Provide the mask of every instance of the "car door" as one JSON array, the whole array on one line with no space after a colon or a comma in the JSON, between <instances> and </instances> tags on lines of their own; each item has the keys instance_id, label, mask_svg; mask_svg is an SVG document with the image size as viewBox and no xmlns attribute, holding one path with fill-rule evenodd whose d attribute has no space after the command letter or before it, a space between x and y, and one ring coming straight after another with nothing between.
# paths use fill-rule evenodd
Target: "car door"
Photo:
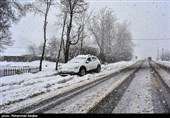
<instances>
[{"instance_id":1,"label":"car door","mask_svg":"<svg viewBox=\"0 0 170 118\"><path fill-rule=\"evenodd\" d=\"M93 64L92 59L91 57L88 57L86 61L86 67L87 71L88 71L93 69L93 65L92 62Z\"/></svg>"},{"instance_id":2,"label":"car door","mask_svg":"<svg viewBox=\"0 0 170 118\"><path fill-rule=\"evenodd\" d=\"M92 69L96 69L98 64L97 59L96 57L92 57Z\"/></svg>"}]
</instances>

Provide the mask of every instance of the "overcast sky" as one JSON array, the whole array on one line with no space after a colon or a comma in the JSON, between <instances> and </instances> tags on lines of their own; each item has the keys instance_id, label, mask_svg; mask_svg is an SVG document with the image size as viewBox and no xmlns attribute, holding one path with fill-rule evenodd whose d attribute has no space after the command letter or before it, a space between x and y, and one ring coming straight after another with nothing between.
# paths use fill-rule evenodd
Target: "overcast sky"
<instances>
[{"instance_id":1,"label":"overcast sky","mask_svg":"<svg viewBox=\"0 0 170 118\"><path fill-rule=\"evenodd\" d=\"M144 58L149 56L156 57L159 48L159 52L160 54L163 47L165 51L166 50L170 50L170 0L88 0L90 10L93 9L96 11L104 7L108 7L114 11L120 22L126 21L130 22L130 26L129 28L132 33L133 39L134 45L135 43L134 50L134 54L141 58ZM27 14L27 16L21 19L19 23L12 26L11 30L12 34L12 37L15 42L13 46L8 48L2 55L15 55L26 54L28 45L33 43L38 45L39 43L43 41L43 32L42 27L43 19L39 16L35 16L32 14ZM55 23L57 22L56 18L53 15L53 13L51 13L49 18L48 31L48 36L51 37L56 34L57 28Z\"/></svg>"}]
</instances>

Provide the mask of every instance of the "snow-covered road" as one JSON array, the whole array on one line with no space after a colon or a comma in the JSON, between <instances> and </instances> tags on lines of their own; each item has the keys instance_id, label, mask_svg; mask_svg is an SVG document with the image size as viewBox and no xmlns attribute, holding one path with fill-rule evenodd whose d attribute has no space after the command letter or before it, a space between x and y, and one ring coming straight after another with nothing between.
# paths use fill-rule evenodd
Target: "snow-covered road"
<instances>
[{"instance_id":1,"label":"snow-covered road","mask_svg":"<svg viewBox=\"0 0 170 118\"><path fill-rule=\"evenodd\" d=\"M113 111L113 113L153 113L152 97L152 93L150 73L149 69L144 69L135 74L137 75L132 81L130 85L126 91L122 98L118 104L118 105Z\"/></svg>"},{"instance_id":2,"label":"snow-covered road","mask_svg":"<svg viewBox=\"0 0 170 118\"><path fill-rule=\"evenodd\" d=\"M162 99L160 94L156 89L162 90L164 88L160 88L161 87L163 86L160 86L161 83L155 81L156 79L154 75L153 77L153 72L149 67L149 65L146 61L145 64L142 66L146 66L134 75L136 75L121 99L118 104L113 111L113 113L156 113L164 113L165 111L164 105L161 103L165 101ZM160 69L159 72L159 74L164 75L163 79L166 81L167 81L170 74L169 74L165 71ZM159 88L158 88L155 88L159 86Z\"/></svg>"},{"instance_id":3,"label":"snow-covered road","mask_svg":"<svg viewBox=\"0 0 170 118\"><path fill-rule=\"evenodd\" d=\"M45 112L46 113L84 113L88 112L88 110L101 100L109 93L112 91L124 81L133 71L128 71L128 72L121 74L120 74L117 76L113 77L110 79L89 89L74 97L73 97L67 101Z\"/></svg>"},{"instance_id":4,"label":"snow-covered road","mask_svg":"<svg viewBox=\"0 0 170 118\"><path fill-rule=\"evenodd\" d=\"M32 105L37 104L42 102L48 106L48 104L54 104L46 110L41 112L48 113L80 113L95 112L95 110L102 113L141 113L163 113L168 111L168 105L170 105L170 96L169 89L166 88L170 86L170 73L161 68L157 68L158 72L165 84L162 84L158 78L160 78L159 76L155 76L156 73L152 67L146 59L142 65L141 69L137 69L139 67L140 63L136 64L132 68L124 69L125 68L130 66L136 62L123 62L112 64L102 65L102 69L100 73L91 73L81 77L75 75L63 77L59 75L55 75L56 71L53 70L43 71L47 73L40 72L35 74L27 74L17 75L6 77L0 78L1 81L0 86L0 111L3 113L9 113L23 108ZM73 94L72 96L65 100L64 96L59 96L59 95L67 92L71 95L72 93L76 92L76 89L82 91L77 94ZM45 101L58 95L61 100L63 102L55 102L58 100L54 99L52 101L44 102ZM28 112L33 112L42 108L38 105L33 109L31 108ZM136 75L132 74L136 68L138 71L134 74ZM156 67L157 64L153 62L154 63L150 64ZM120 73L114 74L112 73L118 72L123 69ZM87 86L92 84L94 82L94 86ZM99 81L99 84L95 84L95 83ZM167 87L163 86L167 83ZM103 80L104 78L108 78L104 81ZM83 90L83 87L88 88ZM127 79L128 76L131 79ZM115 103L113 102L115 99ZM93 112L93 108L95 109Z\"/></svg>"}]
</instances>

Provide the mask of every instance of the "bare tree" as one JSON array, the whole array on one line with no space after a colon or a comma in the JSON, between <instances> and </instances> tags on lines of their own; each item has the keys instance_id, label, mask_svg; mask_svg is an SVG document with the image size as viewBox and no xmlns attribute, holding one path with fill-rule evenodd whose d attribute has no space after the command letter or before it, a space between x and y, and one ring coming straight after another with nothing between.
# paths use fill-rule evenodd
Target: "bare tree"
<instances>
[{"instance_id":1,"label":"bare tree","mask_svg":"<svg viewBox=\"0 0 170 118\"><path fill-rule=\"evenodd\" d=\"M112 11L106 8L102 9L101 9L99 13L95 16L93 17L89 28L96 41L98 46L100 50L99 58L100 57L103 61L107 60L104 58L106 57L106 53L109 52L108 54L110 54L112 48L111 48L115 42L115 33L114 29L115 31L115 27L117 19L115 16L114 16Z\"/></svg>"},{"instance_id":2,"label":"bare tree","mask_svg":"<svg viewBox=\"0 0 170 118\"><path fill-rule=\"evenodd\" d=\"M80 42L80 46L78 47L80 47L79 52L79 54L81 54L83 49L83 44L86 37L87 39L88 35L87 36L88 30L87 32L88 28L87 25L88 27L88 22L89 22L93 12L92 10L90 13L87 13L87 11L85 11L81 14L77 15L77 16L75 21L77 25L78 23L78 26L81 26L81 30L79 30L78 35L77 42L76 40L77 43Z\"/></svg>"},{"instance_id":3,"label":"bare tree","mask_svg":"<svg viewBox=\"0 0 170 118\"><path fill-rule=\"evenodd\" d=\"M64 34L66 22L67 16L67 12L64 12L63 25L61 39L61 41L58 54L56 62L56 70L58 70L58 66L60 55L62 48L63 47L64 49Z\"/></svg>"},{"instance_id":4,"label":"bare tree","mask_svg":"<svg viewBox=\"0 0 170 118\"><path fill-rule=\"evenodd\" d=\"M107 61L112 62L116 60L117 61L131 58L132 56L132 43L131 38L132 40L131 34L128 29L128 27L127 23L120 23L118 22L116 17L110 9L106 8L102 9L100 11L97 15L92 18L91 23L89 29L91 32L94 38L95 39L100 50L100 52L99 56L103 62Z\"/></svg>"},{"instance_id":5,"label":"bare tree","mask_svg":"<svg viewBox=\"0 0 170 118\"><path fill-rule=\"evenodd\" d=\"M84 55L90 54L93 55L98 56L99 50L98 52L97 48L90 46L86 45L85 44L82 48L81 54ZM77 45L75 46L71 46L70 49L70 57L72 58L78 55L79 55L80 50L79 52L80 46L81 45Z\"/></svg>"},{"instance_id":6,"label":"bare tree","mask_svg":"<svg viewBox=\"0 0 170 118\"><path fill-rule=\"evenodd\" d=\"M44 0L45 5L46 3L46 8L44 16L44 27L43 25L44 33L44 40L43 49L40 61L39 71L43 70L42 69L42 62L44 58L45 51L47 38L46 37L47 21L47 19L49 11L51 5L51 1L53 0Z\"/></svg>"},{"instance_id":7,"label":"bare tree","mask_svg":"<svg viewBox=\"0 0 170 118\"><path fill-rule=\"evenodd\" d=\"M41 58L42 53L44 45L44 43L41 43L37 48L37 52L39 57ZM48 54L48 50L46 49L44 53L44 60L45 60Z\"/></svg>"},{"instance_id":8,"label":"bare tree","mask_svg":"<svg viewBox=\"0 0 170 118\"><path fill-rule=\"evenodd\" d=\"M57 71L60 56L60 55L62 48L65 53L64 40L64 35L66 23L67 17L67 12L64 12L63 23L62 33L61 37L61 41L59 51L56 62L56 69ZM78 31L73 34L71 35L73 35L71 39L76 39L76 41L70 41L69 45L76 45L80 39L81 38L83 37L80 37L81 34L84 29L85 21L84 19L82 23L82 19L81 20L81 22L77 23L79 27L78 26ZM80 19L78 20L76 21L80 21ZM77 36L77 40L76 38Z\"/></svg>"},{"instance_id":9,"label":"bare tree","mask_svg":"<svg viewBox=\"0 0 170 118\"><path fill-rule=\"evenodd\" d=\"M85 10L86 12L87 7L87 3L83 0L61 0L61 3L64 10L62 10L68 13L68 17L66 18L69 18L68 21L66 35L65 53L65 62L67 62L69 58L69 53L70 45L72 45L76 44L77 40L75 43L72 43L71 39L75 37L79 37L76 39L79 39L80 35L80 32L82 32L82 26L78 26L78 31L76 32L79 32L79 34L76 35L78 36L75 36L71 37L72 30L73 24L73 18L74 18L76 14L80 14L84 12Z\"/></svg>"},{"instance_id":10,"label":"bare tree","mask_svg":"<svg viewBox=\"0 0 170 118\"><path fill-rule=\"evenodd\" d=\"M0 3L0 52L4 50L6 46L11 46L13 44L13 40L11 40L11 34L9 30L10 26L11 28L11 23L15 23L22 17L20 16L24 16L26 12L25 13L24 5L19 3L19 2L8 0L1 0Z\"/></svg>"},{"instance_id":11,"label":"bare tree","mask_svg":"<svg viewBox=\"0 0 170 118\"><path fill-rule=\"evenodd\" d=\"M54 0L36 0L36 1L29 5L28 8L29 10L35 12L33 13L37 13L43 16L44 17L43 32L43 39L44 39L43 43L43 47L41 56L40 60L39 71L43 70L42 69L42 63L44 59L45 49L46 49L47 35L47 26L48 16L51 5L53 5Z\"/></svg>"},{"instance_id":12,"label":"bare tree","mask_svg":"<svg viewBox=\"0 0 170 118\"><path fill-rule=\"evenodd\" d=\"M115 55L115 59L118 60L129 60L131 59L133 55L132 56L133 48L132 37L130 32L128 28L128 26L129 24L125 22L121 24L119 24L121 23L117 24L116 41L116 42L113 49L114 49L114 53L113 54Z\"/></svg>"},{"instance_id":13,"label":"bare tree","mask_svg":"<svg viewBox=\"0 0 170 118\"><path fill-rule=\"evenodd\" d=\"M60 44L58 43L60 43L58 39L56 37L52 37L49 41L47 45L47 49L46 50L47 56L52 58L55 59L58 53L59 47Z\"/></svg>"}]
</instances>

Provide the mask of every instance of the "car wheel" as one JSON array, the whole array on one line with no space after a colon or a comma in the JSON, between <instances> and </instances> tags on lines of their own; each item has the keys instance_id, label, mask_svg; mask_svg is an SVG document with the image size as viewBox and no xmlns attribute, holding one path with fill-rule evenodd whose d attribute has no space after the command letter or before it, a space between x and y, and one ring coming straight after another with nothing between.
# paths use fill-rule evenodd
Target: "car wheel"
<instances>
[{"instance_id":1,"label":"car wheel","mask_svg":"<svg viewBox=\"0 0 170 118\"><path fill-rule=\"evenodd\" d=\"M99 65L98 65L96 71L98 74L101 70L101 66Z\"/></svg>"},{"instance_id":2,"label":"car wheel","mask_svg":"<svg viewBox=\"0 0 170 118\"><path fill-rule=\"evenodd\" d=\"M86 69L84 68L80 68L79 74L80 76L84 76L86 73Z\"/></svg>"}]
</instances>

